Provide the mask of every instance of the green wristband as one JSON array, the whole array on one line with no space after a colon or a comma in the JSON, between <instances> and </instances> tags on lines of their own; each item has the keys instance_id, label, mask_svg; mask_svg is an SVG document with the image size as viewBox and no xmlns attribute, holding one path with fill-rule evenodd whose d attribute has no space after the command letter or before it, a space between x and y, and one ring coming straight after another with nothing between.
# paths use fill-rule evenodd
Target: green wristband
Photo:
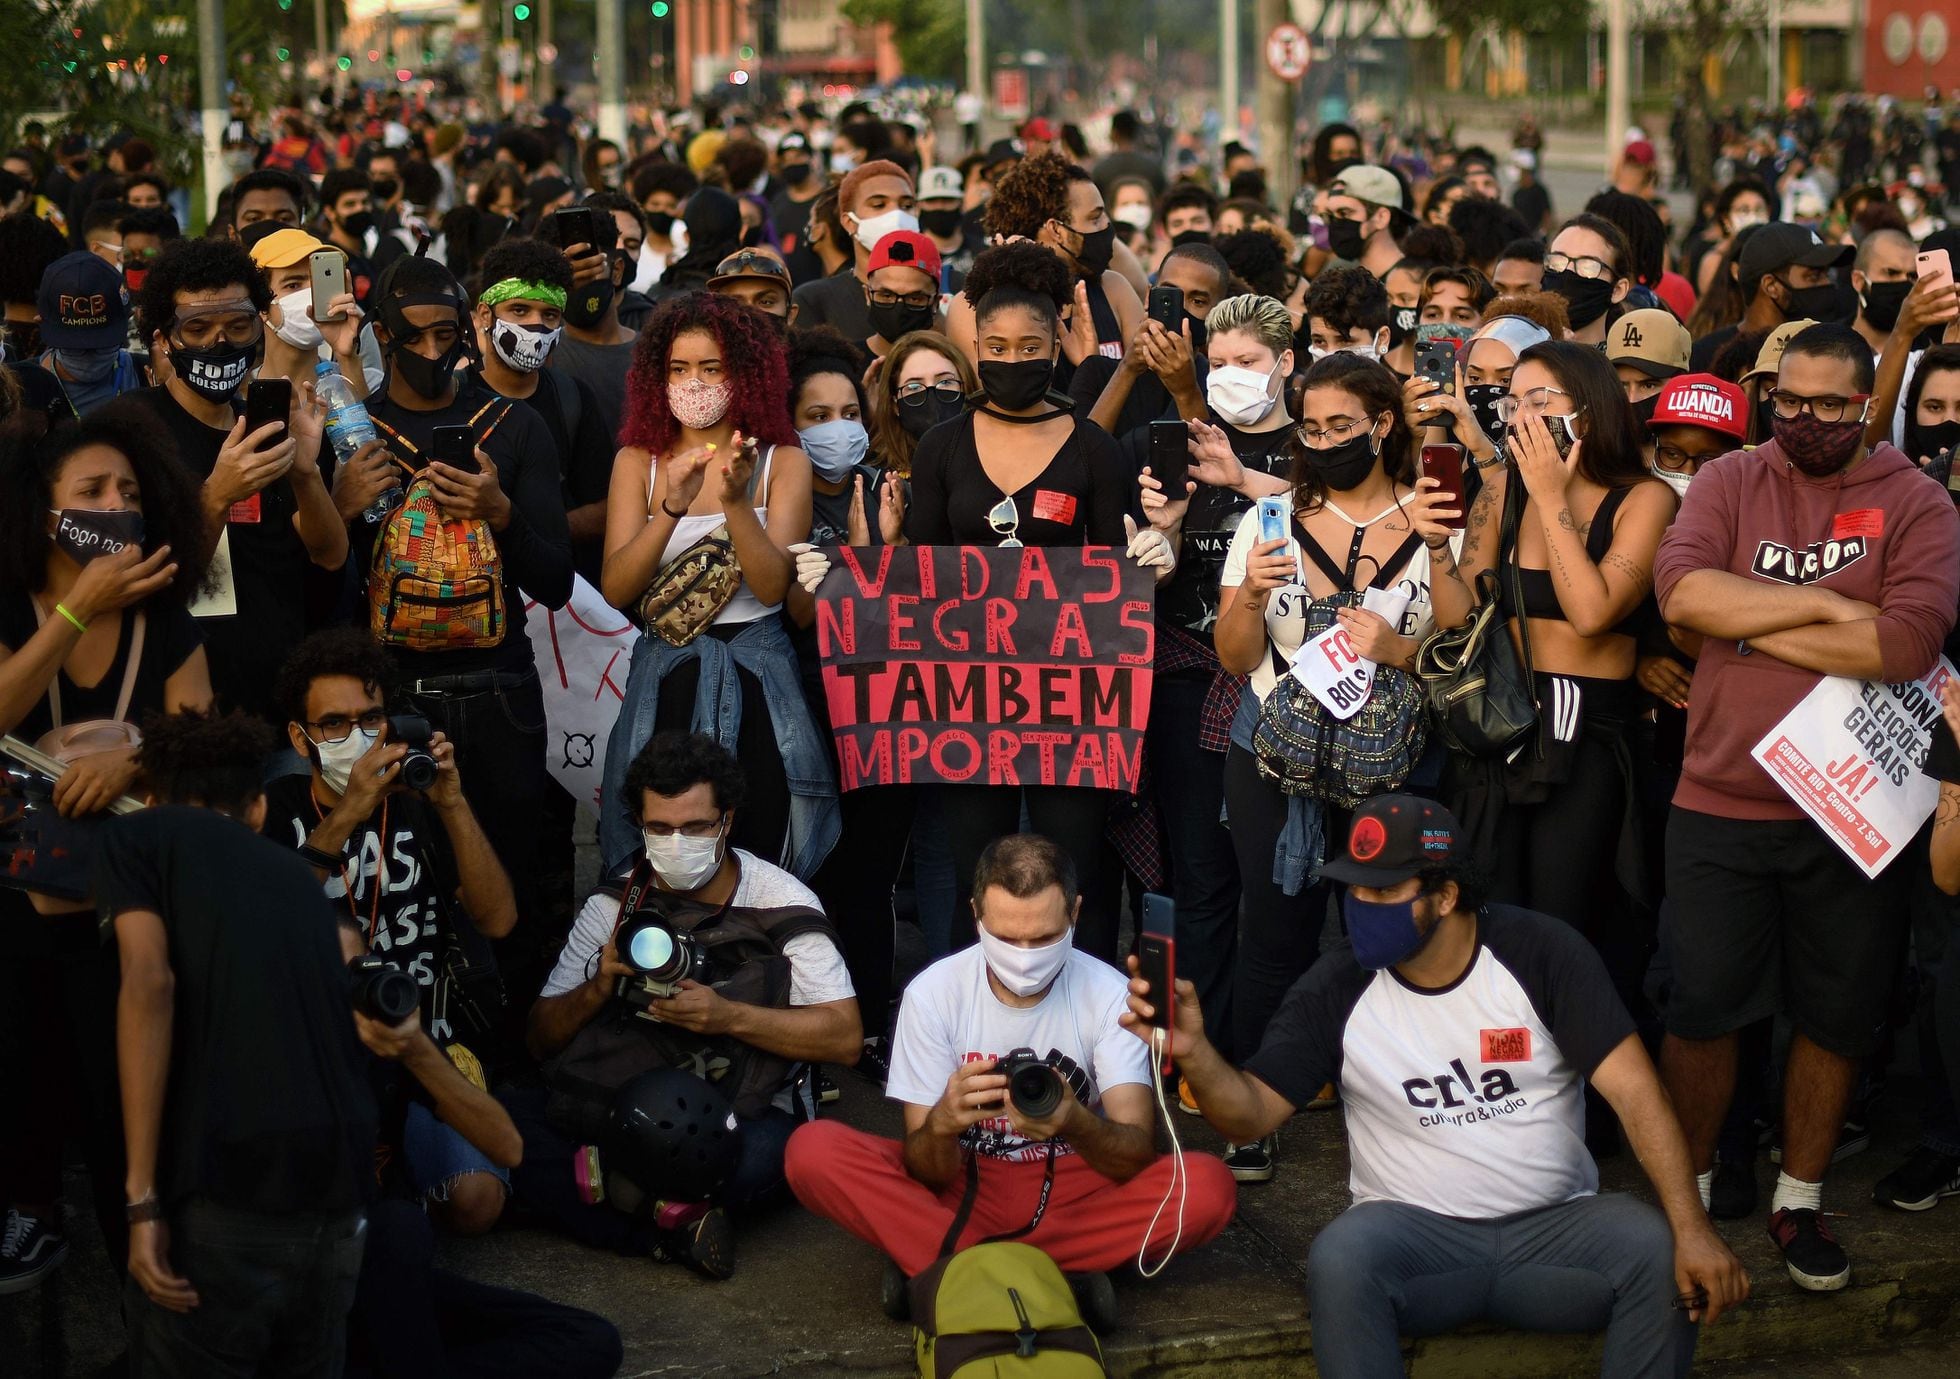
<instances>
[{"instance_id":1,"label":"green wristband","mask_svg":"<svg viewBox=\"0 0 1960 1379\"><path fill-rule=\"evenodd\" d=\"M56 611L80 632L85 634L88 630L87 625L80 620L77 616L62 603L57 603L55 607Z\"/></svg>"}]
</instances>

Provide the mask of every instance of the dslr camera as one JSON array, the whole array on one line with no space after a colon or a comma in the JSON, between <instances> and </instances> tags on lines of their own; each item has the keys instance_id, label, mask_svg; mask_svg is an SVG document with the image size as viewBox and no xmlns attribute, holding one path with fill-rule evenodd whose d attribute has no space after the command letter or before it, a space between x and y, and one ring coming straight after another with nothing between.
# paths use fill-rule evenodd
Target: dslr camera
<instances>
[{"instance_id":1,"label":"dslr camera","mask_svg":"<svg viewBox=\"0 0 1960 1379\"><path fill-rule=\"evenodd\" d=\"M632 975L618 979L617 995L644 1010L652 999L676 996L684 979L707 985L710 968L706 947L690 933L681 930L657 912L640 912L627 919L616 932L614 946L621 961L634 970Z\"/></svg>"},{"instance_id":2,"label":"dslr camera","mask_svg":"<svg viewBox=\"0 0 1960 1379\"><path fill-rule=\"evenodd\" d=\"M384 1024L395 1025L419 1009L420 994L416 981L403 970L379 957L369 954L348 962L351 1001L354 1009Z\"/></svg>"},{"instance_id":3,"label":"dslr camera","mask_svg":"<svg viewBox=\"0 0 1960 1379\"><path fill-rule=\"evenodd\" d=\"M418 714L391 715L388 720L388 741L404 745L409 749L400 764L400 780L411 790L424 793L435 784L438 771L437 763L429 747L434 729L428 719Z\"/></svg>"},{"instance_id":4,"label":"dslr camera","mask_svg":"<svg viewBox=\"0 0 1960 1379\"><path fill-rule=\"evenodd\" d=\"M998 1061L995 1071L1008 1079L1007 1098L1024 1117L1033 1120L1045 1119L1053 1114L1062 1104L1064 1088L1062 1077L1052 1058L1037 1055L1032 1048L1023 1047L1012 1050Z\"/></svg>"}]
</instances>

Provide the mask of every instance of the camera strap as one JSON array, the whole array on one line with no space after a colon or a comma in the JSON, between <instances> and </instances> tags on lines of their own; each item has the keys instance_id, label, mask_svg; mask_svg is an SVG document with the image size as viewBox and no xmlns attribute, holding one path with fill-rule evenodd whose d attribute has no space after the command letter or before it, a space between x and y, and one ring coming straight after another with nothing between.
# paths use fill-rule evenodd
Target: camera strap
<instances>
[{"instance_id":1,"label":"camera strap","mask_svg":"<svg viewBox=\"0 0 1960 1379\"><path fill-rule=\"evenodd\" d=\"M980 1183L977 1152L969 1150L965 1157L966 1184L953 1220L940 1248L939 1257L943 1259L955 1253L959 1238L969 1221L977 1201ZM1041 1189L1032 1217L1025 1225L1015 1230L987 1237L974 1244L983 1244L1016 1239L1031 1233L1038 1227L1044 1217L1054 1187L1057 1144L1052 1138L1048 1143Z\"/></svg>"}]
</instances>

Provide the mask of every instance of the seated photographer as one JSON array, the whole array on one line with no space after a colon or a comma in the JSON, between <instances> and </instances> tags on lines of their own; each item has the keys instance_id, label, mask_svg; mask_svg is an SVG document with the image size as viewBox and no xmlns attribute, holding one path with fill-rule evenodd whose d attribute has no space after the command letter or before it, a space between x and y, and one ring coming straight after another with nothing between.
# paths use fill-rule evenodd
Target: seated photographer
<instances>
[{"instance_id":1,"label":"seated photographer","mask_svg":"<svg viewBox=\"0 0 1960 1379\"><path fill-rule=\"evenodd\" d=\"M829 1121L806 1125L792 1138L786 1165L791 1186L805 1206L885 1252L907 1279L933 1264L956 1218L964 1216L959 1246L1008 1233L1048 1253L1065 1272L1099 1274L1145 1253L1154 1264L1170 1249L1202 1245L1222 1231L1235 1210L1236 1183L1220 1159L1187 1155L1188 1189L1181 1213L1168 1198L1177 1164L1155 1150L1151 1055L1118 1028L1125 998L1122 974L1072 945L1080 903L1073 862L1053 841L1020 833L995 840L981 853L972 890L979 942L929 966L907 988L893 1041L888 1095L904 1104L905 1138L895 1142ZM1011 1096L1008 1061L1027 1054ZM970 1181L978 1186L970 1208L964 1201Z\"/></svg>"},{"instance_id":2,"label":"seated photographer","mask_svg":"<svg viewBox=\"0 0 1960 1379\"><path fill-rule=\"evenodd\" d=\"M509 1092L504 1098L526 1140L525 1158L512 1175L517 1202L581 1241L625 1253L657 1252L713 1278L728 1278L734 1262L734 1237L724 1209L757 1204L783 1184L783 1149L797 1125L815 1115L808 1064L855 1064L863 1042L858 1006L837 941L815 895L785 871L727 843L746 790L739 762L709 736L669 731L655 735L628 768L623 788L643 835L644 856L589 897L530 1016L531 1049L545 1064L547 1090ZM640 1179L623 1188L600 1155L612 1149L615 1095L652 1069L679 1069L704 1077L732 1104L738 1125L731 1175L705 1201L681 1184Z\"/></svg>"},{"instance_id":3,"label":"seated photographer","mask_svg":"<svg viewBox=\"0 0 1960 1379\"><path fill-rule=\"evenodd\" d=\"M610 1379L623 1359L617 1328L601 1317L520 1291L480 1283L433 1267L434 1233L406 1159L410 1118L418 1113L435 1120L506 1171L520 1159L524 1145L504 1107L467 1077L421 1027L415 979L369 954L366 930L357 916L338 915L341 956L350 964L366 962L356 973L353 1021L359 1039L373 1056L367 1067L379 1114L380 1135L375 1156L379 1198L369 1208L367 1242L348 1326L348 1379L384 1379L412 1375L524 1376L528 1379Z\"/></svg>"},{"instance_id":4,"label":"seated photographer","mask_svg":"<svg viewBox=\"0 0 1960 1379\"><path fill-rule=\"evenodd\" d=\"M1355 812L1345 852L1320 872L1349 886L1343 903L1351 946L1329 951L1288 993L1244 1071L1228 1065L1206 1038L1194 986L1177 982L1171 1050L1208 1123L1236 1144L1268 1135L1334 1080L1347 1118L1354 1205L1315 1237L1307 1260L1315 1362L1326 1379L1403 1374L1399 1337L1438 1334L1477 1318L1530 1331L1605 1330L1602 1375L1687 1375L1700 1319L1712 1320L1748 1297L1748 1278L1703 1211L1680 1126L1600 958L1571 926L1532 911L1481 902L1479 877L1456 819L1440 805L1411 795L1371 798ZM1585 1146L1582 1084L1589 1080L1613 1107L1662 1204L1660 1211L1621 1194L1598 1195L1598 1171ZM1135 977L1123 1024L1141 1039L1153 1036L1149 985Z\"/></svg>"},{"instance_id":5,"label":"seated photographer","mask_svg":"<svg viewBox=\"0 0 1960 1379\"><path fill-rule=\"evenodd\" d=\"M276 842L297 849L322 880L329 900L360 927L371 952L392 962L419 985L422 1027L458 1061L474 1067L477 1059L457 1041L484 1036L496 1009L484 1010L464 972L491 972L487 940L509 934L518 915L510 882L463 793L452 744L417 717L389 718L384 689L391 671L388 657L361 629L341 628L314 633L296 647L281 670L276 695L289 716L286 737L311 767L310 774L281 777L268 784L265 833ZM466 1235L490 1230L503 1210L510 1175L420 1106L412 1106L403 1136L407 1173L443 1228ZM396 740L402 728L424 733L426 746Z\"/></svg>"}]
</instances>

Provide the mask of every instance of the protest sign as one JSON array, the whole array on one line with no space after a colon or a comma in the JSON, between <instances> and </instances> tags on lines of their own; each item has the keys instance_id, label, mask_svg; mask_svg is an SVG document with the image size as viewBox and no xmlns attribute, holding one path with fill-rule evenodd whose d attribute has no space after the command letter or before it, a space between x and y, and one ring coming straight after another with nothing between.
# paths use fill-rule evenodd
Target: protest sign
<instances>
[{"instance_id":1,"label":"protest sign","mask_svg":"<svg viewBox=\"0 0 1960 1379\"><path fill-rule=\"evenodd\" d=\"M1359 712L1371 694L1376 664L1357 651L1345 626L1337 622L1315 637L1303 643L1292 658L1290 670L1334 718L1344 721ZM1406 592L1371 587L1364 591L1362 607L1381 616L1391 629L1397 628L1411 600Z\"/></svg>"},{"instance_id":2,"label":"protest sign","mask_svg":"<svg viewBox=\"0 0 1960 1379\"><path fill-rule=\"evenodd\" d=\"M597 811L607 743L623 696L631 654L640 631L633 621L610 606L590 584L575 575L572 598L564 608L553 611L534 600L526 599L527 630L538 662L547 722L546 764L552 777L577 800Z\"/></svg>"},{"instance_id":3,"label":"protest sign","mask_svg":"<svg viewBox=\"0 0 1960 1379\"><path fill-rule=\"evenodd\" d=\"M842 548L817 593L816 633L843 789L890 783L1054 784L1135 792L1149 707L1154 643L1153 575L1111 548L929 547Z\"/></svg>"},{"instance_id":4,"label":"protest sign","mask_svg":"<svg viewBox=\"0 0 1960 1379\"><path fill-rule=\"evenodd\" d=\"M1827 676L1757 744L1752 754L1776 783L1870 877L1876 877L1907 844L1938 802L1938 783L1921 773L1941 714L1940 688L1957 673L1943 657L1923 679L1892 685Z\"/></svg>"}]
</instances>

